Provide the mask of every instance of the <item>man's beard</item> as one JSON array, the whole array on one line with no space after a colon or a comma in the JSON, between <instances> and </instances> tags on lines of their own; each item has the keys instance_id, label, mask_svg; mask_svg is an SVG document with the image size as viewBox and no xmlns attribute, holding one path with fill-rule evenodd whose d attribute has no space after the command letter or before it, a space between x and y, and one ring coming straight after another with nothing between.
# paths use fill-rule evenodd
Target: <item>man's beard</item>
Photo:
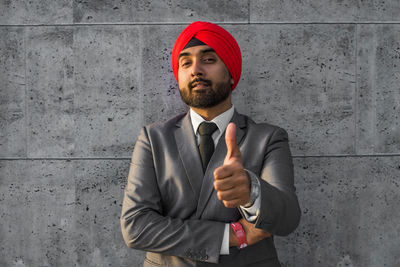
<instances>
[{"instance_id":1,"label":"man's beard","mask_svg":"<svg viewBox=\"0 0 400 267\"><path fill-rule=\"evenodd\" d=\"M201 78L197 78L189 83L187 87L180 90L181 97L184 103L185 103L189 106L197 108L207 108L215 106L220 103L227 99L231 92L231 86L230 81L217 83L213 89L211 80L206 80ZM209 88L203 90L199 90L193 93L193 84L197 82L201 82L207 85Z\"/></svg>"}]
</instances>

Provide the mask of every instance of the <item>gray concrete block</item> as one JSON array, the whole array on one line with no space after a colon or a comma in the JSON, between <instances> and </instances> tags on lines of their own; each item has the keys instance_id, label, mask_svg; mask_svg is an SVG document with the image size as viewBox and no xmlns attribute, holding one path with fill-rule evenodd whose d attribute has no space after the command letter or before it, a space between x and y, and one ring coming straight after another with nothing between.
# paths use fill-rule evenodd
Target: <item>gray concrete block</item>
<instances>
[{"instance_id":1,"label":"gray concrete block","mask_svg":"<svg viewBox=\"0 0 400 267\"><path fill-rule=\"evenodd\" d=\"M26 65L28 96L27 106L28 128L28 157L52 157L69 156L73 155L74 145L74 95L76 91L74 83L73 46L73 29L69 27L36 27L27 29L26 52Z\"/></svg>"},{"instance_id":2,"label":"gray concrete block","mask_svg":"<svg viewBox=\"0 0 400 267\"><path fill-rule=\"evenodd\" d=\"M250 1L250 22L278 22L282 21L301 22L354 22L373 21L377 22L392 21L399 21L400 7L400 2L396 0L379 1L379 0L362 1L348 0L309 0L301 1L279 0L271 0L269 1L261 0Z\"/></svg>"},{"instance_id":3,"label":"gray concrete block","mask_svg":"<svg viewBox=\"0 0 400 267\"><path fill-rule=\"evenodd\" d=\"M129 161L124 160L94 161L90 160L76 161L57 160L29 161L22 160L14 161L1 160L0 165L0 217L2 222L0 226L0 266L139 266L143 262L144 252L133 250L125 246L121 233L119 220L121 209L123 192L129 167Z\"/></svg>"},{"instance_id":4,"label":"gray concrete block","mask_svg":"<svg viewBox=\"0 0 400 267\"><path fill-rule=\"evenodd\" d=\"M243 61L243 69L241 81L234 92L233 101L238 110L249 115L258 122L267 122L278 125L286 129L289 134L293 154L300 155L354 154L355 119L354 100L355 90L355 27L350 25L321 24L317 25L302 25L243 25L230 27L233 34L238 40L242 49Z\"/></svg>"},{"instance_id":5,"label":"gray concrete block","mask_svg":"<svg viewBox=\"0 0 400 267\"><path fill-rule=\"evenodd\" d=\"M366 21L383 22L387 21L400 22L400 1L396 0L387 0L383 1L377 0L370 0L368 1L357 1L356 6L358 8L358 12L357 16L359 21Z\"/></svg>"},{"instance_id":6,"label":"gray concrete block","mask_svg":"<svg viewBox=\"0 0 400 267\"><path fill-rule=\"evenodd\" d=\"M72 0L47 0L33 1L24 0L20 1L0 1L0 24L6 25L23 24L61 24L72 23L73 17L73 9Z\"/></svg>"},{"instance_id":7,"label":"gray concrete block","mask_svg":"<svg viewBox=\"0 0 400 267\"><path fill-rule=\"evenodd\" d=\"M20 28L2 27L0 29L0 119L0 157L26 157L26 128L25 99L25 62L24 39L24 29Z\"/></svg>"},{"instance_id":8,"label":"gray concrete block","mask_svg":"<svg viewBox=\"0 0 400 267\"><path fill-rule=\"evenodd\" d=\"M75 206L75 192L74 169L71 162L61 161L27 161L23 160L13 161L1 160L0 165L0 216L1 220L0 231L0 266L73 266L77 259L76 252L73 248L76 241Z\"/></svg>"},{"instance_id":9,"label":"gray concrete block","mask_svg":"<svg viewBox=\"0 0 400 267\"><path fill-rule=\"evenodd\" d=\"M100 27L80 27L73 29L69 27L56 27L34 28L28 33L27 60L29 99L28 105L29 115L29 135L28 156L33 157L61 157L65 156L100 157L130 157L133 145L140 128L143 124L142 108L139 91L140 71L140 47L139 34L136 28L99 26Z\"/></svg>"},{"instance_id":10,"label":"gray concrete block","mask_svg":"<svg viewBox=\"0 0 400 267\"><path fill-rule=\"evenodd\" d=\"M360 25L358 32L358 44L357 63L358 67L357 86L358 84L357 93L358 114L357 124L357 152L362 154L375 153L400 153L400 25Z\"/></svg>"},{"instance_id":11,"label":"gray concrete block","mask_svg":"<svg viewBox=\"0 0 400 267\"><path fill-rule=\"evenodd\" d=\"M171 57L172 49L176 39L185 26L166 26L148 26L142 27L143 48L142 49L142 73L141 84L143 99L144 124L148 124L157 121L162 121L188 109L181 99L177 82L173 74Z\"/></svg>"},{"instance_id":12,"label":"gray concrete block","mask_svg":"<svg viewBox=\"0 0 400 267\"><path fill-rule=\"evenodd\" d=\"M181 0L173 0L151 1L147 0L141 1L74 1L74 23L133 22L190 22L198 20L216 21L223 22L247 22L249 13L248 8L249 0L242 1L240 0L222 0L218 1L206 0L197 1Z\"/></svg>"},{"instance_id":13,"label":"gray concrete block","mask_svg":"<svg viewBox=\"0 0 400 267\"><path fill-rule=\"evenodd\" d=\"M76 27L74 34L74 67L75 89L74 95L75 141L75 156L81 156L130 157L136 138L143 123L143 105L141 101L141 91L140 82L142 70L141 65L141 48L140 35L137 27L123 26L95 26L91 27Z\"/></svg>"},{"instance_id":14,"label":"gray concrete block","mask_svg":"<svg viewBox=\"0 0 400 267\"><path fill-rule=\"evenodd\" d=\"M88 161L78 161L75 163L76 169L75 175L76 185L76 203L75 207L77 239L76 240L76 247L78 263L82 266L141 266L144 259L144 252L131 249L126 246L122 237L120 225L120 219L124 187L125 187L129 168L129 160L90 160Z\"/></svg>"},{"instance_id":15,"label":"gray concrete block","mask_svg":"<svg viewBox=\"0 0 400 267\"><path fill-rule=\"evenodd\" d=\"M302 211L302 218L299 228L293 233L287 237L275 237L280 258L284 266L362 266L366 267L385 266L400 266L399 253L400 225L396 222L400 221L399 191L400 187L400 157L396 157L312 158L299 158L295 159L296 186Z\"/></svg>"}]
</instances>

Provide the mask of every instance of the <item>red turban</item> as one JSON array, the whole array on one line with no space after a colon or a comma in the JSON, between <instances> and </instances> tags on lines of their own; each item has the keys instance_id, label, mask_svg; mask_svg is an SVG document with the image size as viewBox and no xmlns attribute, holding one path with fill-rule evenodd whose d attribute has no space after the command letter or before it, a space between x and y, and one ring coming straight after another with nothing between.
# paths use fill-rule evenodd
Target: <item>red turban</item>
<instances>
[{"instance_id":1,"label":"red turban","mask_svg":"<svg viewBox=\"0 0 400 267\"><path fill-rule=\"evenodd\" d=\"M213 49L216 53L226 65L234 81L231 89L233 90L238 83L241 75L242 63L241 52L239 46L233 36L223 28L213 23L196 21L186 27L178 37L174 45L172 52L172 62L173 72L177 81L178 81L178 70L179 66L178 62L179 54L191 39L195 38L201 41Z\"/></svg>"}]
</instances>

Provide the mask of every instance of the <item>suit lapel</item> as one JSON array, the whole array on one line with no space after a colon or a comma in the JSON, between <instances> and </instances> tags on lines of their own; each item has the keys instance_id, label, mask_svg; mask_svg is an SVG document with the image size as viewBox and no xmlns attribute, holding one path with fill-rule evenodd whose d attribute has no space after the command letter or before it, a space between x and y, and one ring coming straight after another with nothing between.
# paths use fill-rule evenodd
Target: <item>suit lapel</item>
<instances>
[{"instance_id":1,"label":"suit lapel","mask_svg":"<svg viewBox=\"0 0 400 267\"><path fill-rule=\"evenodd\" d=\"M210 160L209 164L205 172L204 178L202 184L197 208L196 217L200 218L208 201L215 190L213 185L214 179L213 173L215 169L223 165L227 150L225 139L225 131L220 138L217 145L213 155ZM246 124L244 116L241 115L235 111L234 114L230 122L234 122L236 126L236 140L238 145L240 146L245 133Z\"/></svg>"},{"instance_id":2,"label":"suit lapel","mask_svg":"<svg viewBox=\"0 0 400 267\"><path fill-rule=\"evenodd\" d=\"M200 189L202 185L203 176L203 172L202 165L199 152L197 146L193 129L191 122L190 116L188 111L185 117L176 124L177 128L175 132L175 139L181 160L182 160L187 176L193 191L197 200L199 197Z\"/></svg>"}]
</instances>

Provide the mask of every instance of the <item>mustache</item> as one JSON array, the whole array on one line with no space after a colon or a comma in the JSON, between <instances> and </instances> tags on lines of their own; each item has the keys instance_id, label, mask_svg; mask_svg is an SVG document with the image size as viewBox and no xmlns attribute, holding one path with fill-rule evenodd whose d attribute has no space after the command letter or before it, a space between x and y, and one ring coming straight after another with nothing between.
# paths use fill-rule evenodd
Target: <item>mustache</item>
<instances>
[{"instance_id":1,"label":"mustache","mask_svg":"<svg viewBox=\"0 0 400 267\"><path fill-rule=\"evenodd\" d=\"M197 78L196 78L188 84L189 89L192 90L194 86L192 86L196 83L201 82L205 84L207 86L211 86L212 82L209 80L207 80L199 77Z\"/></svg>"}]
</instances>

